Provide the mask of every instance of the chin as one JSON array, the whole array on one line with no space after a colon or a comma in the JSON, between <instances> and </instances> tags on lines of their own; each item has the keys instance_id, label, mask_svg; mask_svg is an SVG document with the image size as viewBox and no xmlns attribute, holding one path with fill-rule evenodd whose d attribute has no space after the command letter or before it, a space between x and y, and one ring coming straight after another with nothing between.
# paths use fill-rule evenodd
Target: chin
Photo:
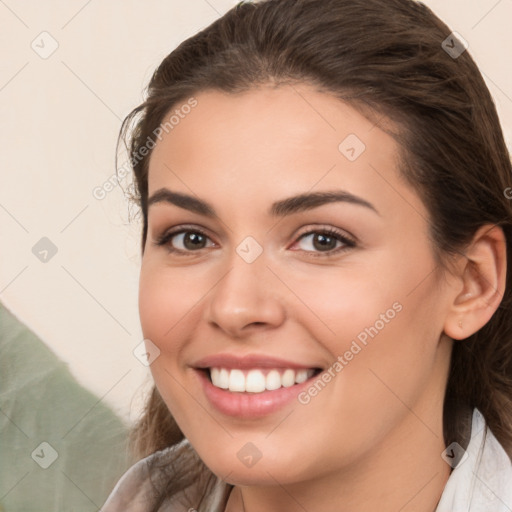
<instances>
[{"instance_id":1,"label":"chin","mask_svg":"<svg viewBox=\"0 0 512 512\"><path fill-rule=\"evenodd\" d=\"M251 457L251 453L253 449L250 442L240 441L233 441L237 448L226 447L223 451L214 452L210 450L207 456L203 457L200 451L197 451L202 460L213 473L227 483L232 485L255 486L253 485L270 486L276 485L276 481L282 484L297 482L303 479L301 474L308 472L308 468L299 460L300 454L294 450L296 455L291 459L280 459L275 449L268 447L268 452L276 455L270 456L260 455L259 459L255 451ZM242 444L242 449L238 448L238 444Z\"/></svg>"}]
</instances>

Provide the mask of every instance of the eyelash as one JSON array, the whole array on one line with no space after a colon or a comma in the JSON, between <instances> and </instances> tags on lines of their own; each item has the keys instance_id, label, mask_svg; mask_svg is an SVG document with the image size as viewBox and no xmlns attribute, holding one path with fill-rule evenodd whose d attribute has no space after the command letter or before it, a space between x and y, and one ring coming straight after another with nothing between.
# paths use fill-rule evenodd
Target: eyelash
<instances>
[{"instance_id":1,"label":"eyelash","mask_svg":"<svg viewBox=\"0 0 512 512\"><path fill-rule=\"evenodd\" d=\"M297 238L297 242L303 238L313 234L320 234L335 238L346 246L326 251L303 251L313 257L329 257L338 254L356 246L356 241L333 228L321 228L304 232ZM185 226L181 226L173 231L166 232L162 235L158 237L154 243L157 246L167 246L168 251L179 256L186 256L201 250L193 251L185 251L173 248L170 242L174 236L185 233L192 233L199 234L209 239L210 238L205 232L198 228L190 228Z\"/></svg>"}]
</instances>

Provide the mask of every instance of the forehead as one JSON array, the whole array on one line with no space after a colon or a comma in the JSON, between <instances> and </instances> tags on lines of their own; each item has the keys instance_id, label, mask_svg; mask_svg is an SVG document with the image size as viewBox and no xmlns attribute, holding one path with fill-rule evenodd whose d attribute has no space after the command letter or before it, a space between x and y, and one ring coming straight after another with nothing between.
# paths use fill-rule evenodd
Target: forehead
<instances>
[{"instance_id":1,"label":"forehead","mask_svg":"<svg viewBox=\"0 0 512 512\"><path fill-rule=\"evenodd\" d=\"M238 94L229 94L218 91L204 91L195 95L196 105L173 119L175 123L156 144L149 164L149 195L163 187L203 196L225 194L224 200L236 202L242 207L247 199L265 206L274 199L315 189L322 190L341 188L355 194L365 196L375 204L392 203L399 197L414 202L418 201L415 192L401 181L397 168L398 146L393 138L353 108L331 95L317 91L306 85L285 85L278 88L266 86ZM180 109L180 105L175 105L170 114Z\"/></svg>"}]
</instances>

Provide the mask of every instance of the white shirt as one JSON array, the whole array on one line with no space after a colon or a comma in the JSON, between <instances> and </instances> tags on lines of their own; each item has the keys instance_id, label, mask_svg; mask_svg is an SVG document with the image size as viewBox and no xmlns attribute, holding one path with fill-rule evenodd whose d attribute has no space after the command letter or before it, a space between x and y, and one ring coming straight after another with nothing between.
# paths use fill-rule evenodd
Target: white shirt
<instances>
[{"instance_id":1,"label":"white shirt","mask_svg":"<svg viewBox=\"0 0 512 512\"><path fill-rule=\"evenodd\" d=\"M471 438L466 450L467 458L464 456L452 472L447 482L439 503L436 512L512 512L512 463L506 452L489 429L485 429L486 424L483 416L478 410L474 408L472 421Z\"/></svg>"},{"instance_id":2,"label":"white shirt","mask_svg":"<svg viewBox=\"0 0 512 512\"><path fill-rule=\"evenodd\" d=\"M506 452L486 425L484 418L478 410L474 408L472 418L471 437L465 453L451 473L435 512L512 512L512 463ZM133 465L121 478L107 500L100 512L148 512L151 508L151 498L154 491L149 477L153 477L153 483L162 481L158 476L149 474L148 463L157 461L160 466L170 465L172 461L190 459L190 445L185 438L181 443L151 455ZM207 503L199 512L223 512L231 487L218 479L214 491L209 495ZM176 498L162 506L158 511L165 512L188 512L195 509Z\"/></svg>"}]
</instances>

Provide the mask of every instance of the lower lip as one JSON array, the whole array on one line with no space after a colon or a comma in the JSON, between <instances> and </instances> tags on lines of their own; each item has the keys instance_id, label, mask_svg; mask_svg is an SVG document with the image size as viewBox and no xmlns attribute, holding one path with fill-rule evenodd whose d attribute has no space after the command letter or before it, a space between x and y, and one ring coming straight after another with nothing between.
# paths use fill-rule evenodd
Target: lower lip
<instances>
[{"instance_id":1,"label":"lower lip","mask_svg":"<svg viewBox=\"0 0 512 512\"><path fill-rule=\"evenodd\" d=\"M287 387L282 387L276 390L268 391L264 391L260 393L236 392L232 392L214 386L205 372L197 369L196 373L198 374L206 396L212 405L223 414L241 418L259 418L276 412L297 399L298 394L310 385L317 375L314 376L302 383Z\"/></svg>"}]
</instances>

